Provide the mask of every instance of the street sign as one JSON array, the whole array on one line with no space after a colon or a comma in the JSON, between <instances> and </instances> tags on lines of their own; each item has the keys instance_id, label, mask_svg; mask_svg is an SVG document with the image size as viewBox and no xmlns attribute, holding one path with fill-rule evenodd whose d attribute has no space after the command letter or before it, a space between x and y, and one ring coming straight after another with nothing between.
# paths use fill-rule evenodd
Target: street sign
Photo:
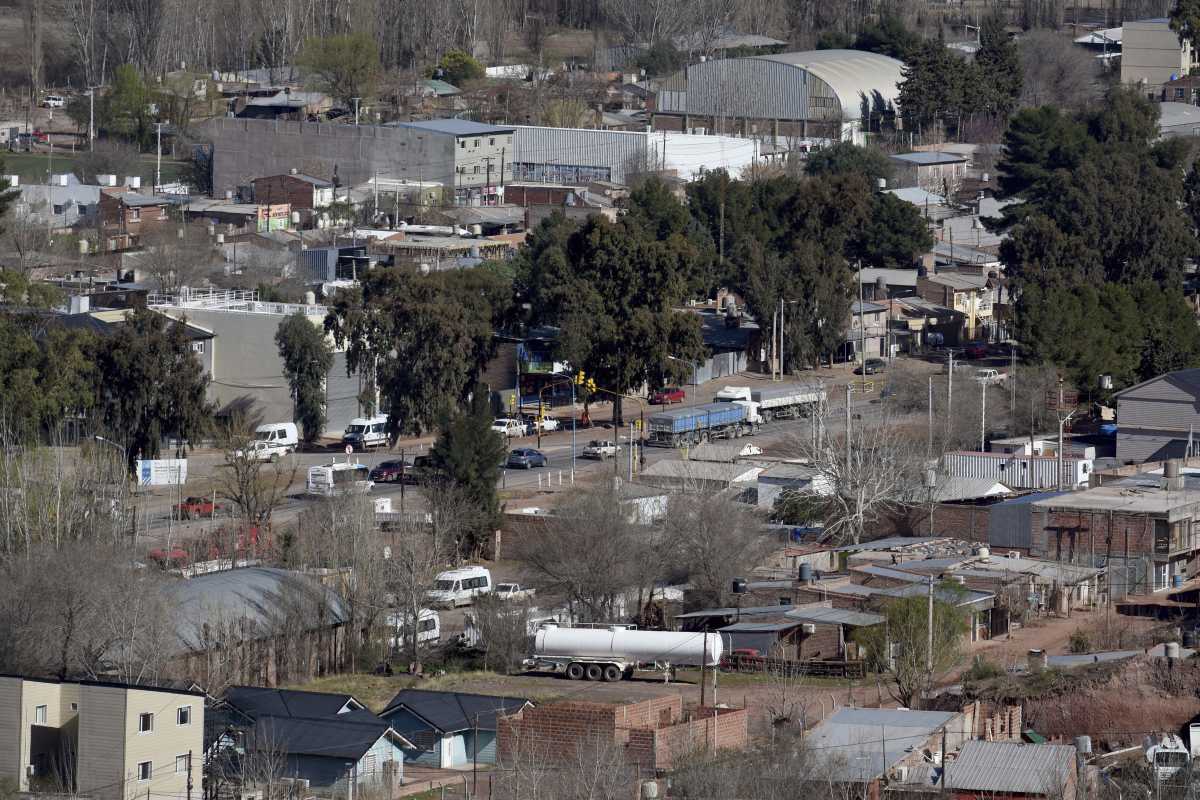
<instances>
[{"instance_id":1,"label":"street sign","mask_svg":"<svg viewBox=\"0 0 1200 800\"><path fill-rule=\"evenodd\" d=\"M351 455L354 451L353 446L349 444L347 444L344 451L346 455Z\"/></svg>"}]
</instances>

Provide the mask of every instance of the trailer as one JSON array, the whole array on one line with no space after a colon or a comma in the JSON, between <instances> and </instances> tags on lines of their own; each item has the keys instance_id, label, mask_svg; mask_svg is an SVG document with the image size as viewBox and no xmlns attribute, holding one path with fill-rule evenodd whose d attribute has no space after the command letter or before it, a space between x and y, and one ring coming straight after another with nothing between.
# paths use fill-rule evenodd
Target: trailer
<instances>
[{"instance_id":1,"label":"trailer","mask_svg":"<svg viewBox=\"0 0 1200 800\"><path fill-rule=\"evenodd\" d=\"M687 445L694 445L713 439L738 438L744 435L753 435L756 429L757 418L752 416L745 406L728 403L710 403L692 407L659 412L650 416L647 421L648 443L652 445L676 447Z\"/></svg>"},{"instance_id":2,"label":"trailer","mask_svg":"<svg viewBox=\"0 0 1200 800\"><path fill-rule=\"evenodd\" d=\"M642 631L628 625L607 625L599 627L561 627L555 624L545 624L538 629L534 638L534 654L522 663L529 670L562 675L572 680L581 680L614 682L630 677L636 669L670 670L673 666L690 666L713 667L719 664L725 649L720 634L709 632Z\"/></svg>"},{"instance_id":3,"label":"trailer","mask_svg":"<svg viewBox=\"0 0 1200 800\"><path fill-rule=\"evenodd\" d=\"M752 418L763 423L769 422L773 419L788 419L811 415L826 399L825 389L819 385L804 384L753 388L746 386L725 386L714 396L714 402L734 403L746 406Z\"/></svg>"},{"instance_id":4,"label":"trailer","mask_svg":"<svg viewBox=\"0 0 1200 800\"><path fill-rule=\"evenodd\" d=\"M1057 457L1049 456L983 452L959 451L945 454L942 458L943 468L949 476L963 478L983 478L1002 482L1013 489L1053 489L1057 487L1072 488L1087 485L1094 465L1093 460L1065 454L1060 467Z\"/></svg>"}]
</instances>

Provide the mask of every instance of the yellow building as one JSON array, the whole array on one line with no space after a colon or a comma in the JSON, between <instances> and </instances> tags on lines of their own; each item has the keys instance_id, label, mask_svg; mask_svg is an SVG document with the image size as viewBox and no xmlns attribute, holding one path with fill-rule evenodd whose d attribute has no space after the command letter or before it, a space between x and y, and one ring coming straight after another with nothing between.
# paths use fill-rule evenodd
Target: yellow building
<instances>
[{"instance_id":1,"label":"yellow building","mask_svg":"<svg viewBox=\"0 0 1200 800\"><path fill-rule=\"evenodd\" d=\"M60 681L52 679L0 676L0 779L13 779L21 791L72 792L102 800L131 800L148 795L159 800L200 798L205 696L200 692L89 681Z\"/></svg>"}]
</instances>

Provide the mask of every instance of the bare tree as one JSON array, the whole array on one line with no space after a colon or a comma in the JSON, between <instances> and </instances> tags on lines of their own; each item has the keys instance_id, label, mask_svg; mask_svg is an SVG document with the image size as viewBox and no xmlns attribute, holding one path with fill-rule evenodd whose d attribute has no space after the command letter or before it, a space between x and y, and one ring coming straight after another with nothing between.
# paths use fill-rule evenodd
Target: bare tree
<instances>
[{"instance_id":1,"label":"bare tree","mask_svg":"<svg viewBox=\"0 0 1200 800\"><path fill-rule=\"evenodd\" d=\"M542 530L524 536L517 545L517 557L530 569L540 590L565 594L573 615L583 617L587 621L616 621L620 615L623 597L631 590L649 586L661 569L662 560L655 552L653 531L632 522L615 489L606 487L575 494L558 508Z\"/></svg>"},{"instance_id":2,"label":"bare tree","mask_svg":"<svg viewBox=\"0 0 1200 800\"><path fill-rule=\"evenodd\" d=\"M257 458L251 446L254 439L235 422L223 431L220 438L220 445L225 455L225 463L217 469L214 482L220 494L229 499L236 508L239 516L248 525L258 525L268 522L275 507L282 502L295 479L299 469L293 457L285 457L286 461L264 461Z\"/></svg>"},{"instance_id":3,"label":"bare tree","mask_svg":"<svg viewBox=\"0 0 1200 800\"><path fill-rule=\"evenodd\" d=\"M760 520L746 507L738 504L726 494L687 493L671 495L662 523L664 549L661 561L684 570L698 603L704 607L723 606L730 594L733 578L748 573L774 544L758 532Z\"/></svg>"},{"instance_id":4,"label":"bare tree","mask_svg":"<svg viewBox=\"0 0 1200 800\"><path fill-rule=\"evenodd\" d=\"M1066 109L1084 109L1099 93L1097 61L1088 51L1073 44L1070 39L1050 30L1030 30L1020 38L1019 46L1023 75L1021 103L1026 106L1051 105ZM1119 52L1119 43L1113 46Z\"/></svg>"},{"instance_id":5,"label":"bare tree","mask_svg":"<svg viewBox=\"0 0 1200 800\"><path fill-rule=\"evenodd\" d=\"M497 670L507 674L520 663L527 650L531 609L528 602L506 601L493 594L475 598L470 613L470 624L478 637L477 647L482 651L485 669Z\"/></svg>"},{"instance_id":6,"label":"bare tree","mask_svg":"<svg viewBox=\"0 0 1200 800\"><path fill-rule=\"evenodd\" d=\"M691 11L692 3L688 0L603 0L603 9L608 19L622 34L627 42L653 44L666 41L687 28L693 18Z\"/></svg>"},{"instance_id":7,"label":"bare tree","mask_svg":"<svg viewBox=\"0 0 1200 800\"><path fill-rule=\"evenodd\" d=\"M420 669L421 659L418 638L420 613L427 603L427 592L434 588L436 575L445 568L453 551L453 541L448 537L439 538L430 525L418 517L407 517L391 523L387 536L385 578L388 591L401 619L409 621L403 628L408 637L407 646L409 660L415 670Z\"/></svg>"},{"instance_id":8,"label":"bare tree","mask_svg":"<svg viewBox=\"0 0 1200 800\"><path fill-rule=\"evenodd\" d=\"M154 230L142 237L143 250L137 257L138 268L158 284L159 290L165 293L178 293L182 287L193 287L203 284L211 273L219 269L220 259L202 228L191 226L181 226L176 229L165 227Z\"/></svg>"},{"instance_id":9,"label":"bare tree","mask_svg":"<svg viewBox=\"0 0 1200 800\"><path fill-rule=\"evenodd\" d=\"M820 477L822 490L816 498L828 534L838 542L860 543L867 525L904 502L914 486L920 486L922 461L919 456L920 450L910 432L884 414L874 419L851 419L847 431L845 421L835 412L815 421L809 432L794 436L791 441L791 451L814 468ZM839 437L825 430L839 423L844 431Z\"/></svg>"},{"instance_id":10,"label":"bare tree","mask_svg":"<svg viewBox=\"0 0 1200 800\"><path fill-rule=\"evenodd\" d=\"M502 767L497 773L492 795L497 800L626 800L636 794L639 771L637 765L626 761L624 746L600 733L575 737L570 741L549 743L537 737L519 732L511 737L508 751L504 755Z\"/></svg>"}]
</instances>

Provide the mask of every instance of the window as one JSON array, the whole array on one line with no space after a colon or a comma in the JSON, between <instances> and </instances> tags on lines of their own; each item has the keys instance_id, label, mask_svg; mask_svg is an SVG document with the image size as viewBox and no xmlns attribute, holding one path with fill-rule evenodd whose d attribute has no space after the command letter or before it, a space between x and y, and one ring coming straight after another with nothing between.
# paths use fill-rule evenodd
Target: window
<instances>
[{"instance_id":1,"label":"window","mask_svg":"<svg viewBox=\"0 0 1200 800\"><path fill-rule=\"evenodd\" d=\"M473 173L475 174L479 174L480 170L480 166L476 164L473 168Z\"/></svg>"},{"instance_id":2,"label":"window","mask_svg":"<svg viewBox=\"0 0 1200 800\"><path fill-rule=\"evenodd\" d=\"M181 755L177 755L175 761L175 773L187 773L189 768L190 756L189 754L183 754Z\"/></svg>"},{"instance_id":3,"label":"window","mask_svg":"<svg viewBox=\"0 0 1200 800\"><path fill-rule=\"evenodd\" d=\"M177 725L183 726L190 724L190 718L191 706L182 706L177 709Z\"/></svg>"},{"instance_id":4,"label":"window","mask_svg":"<svg viewBox=\"0 0 1200 800\"><path fill-rule=\"evenodd\" d=\"M1162 563L1155 563L1153 566L1153 591L1159 591L1164 590L1168 587L1169 564L1164 562Z\"/></svg>"},{"instance_id":5,"label":"window","mask_svg":"<svg viewBox=\"0 0 1200 800\"><path fill-rule=\"evenodd\" d=\"M467 140L463 139L459 140L459 144L461 150L466 148L466 141Z\"/></svg>"},{"instance_id":6,"label":"window","mask_svg":"<svg viewBox=\"0 0 1200 800\"><path fill-rule=\"evenodd\" d=\"M74 711L78 711L78 703L72 702L70 705L71 710Z\"/></svg>"},{"instance_id":7,"label":"window","mask_svg":"<svg viewBox=\"0 0 1200 800\"><path fill-rule=\"evenodd\" d=\"M205 342L203 341L191 342L191 350L196 353L201 354L205 353Z\"/></svg>"},{"instance_id":8,"label":"window","mask_svg":"<svg viewBox=\"0 0 1200 800\"><path fill-rule=\"evenodd\" d=\"M140 221L140 209L136 208L130 208L129 211L129 221Z\"/></svg>"},{"instance_id":9,"label":"window","mask_svg":"<svg viewBox=\"0 0 1200 800\"><path fill-rule=\"evenodd\" d=\"M151 779L153 771L152 761L138 762L137 769L138 776L137 780L141 782L148 781Z\"/></svg>"},{"instance_id":10,"label":"window","mask_svg":"<svg viewBox=\"0 0 1200 800\"><path fill-rule=\"evenodd\" d=\"M140 713L138 721L138 733L148 733L153 731L153 719L154 715L151 713Z\"/></svg>"},{"instance_id":11,"label":"window","mask_svg":"<svg viewBox=\"0 0 1200 800\"><path fill-rule=\"evenodd\" d=\"M44 725L47 724L47 705L40 705L35 707L34 722L36 724Z\"/></svg>"},{"instance_id":12,"label":"window","mask_svg":"<svg viewBox=\"0 0 1200 800\"><path fill-rule=\"evenodd\" d=\"M472 146L477 149L480 145L480 139L475 139Z\"/></svg>"},{"instance_id":13,"label":"window","mask_svg":"<svg viewBox=\"0 0 1200 800\"><path fill-rule=\"evenodd\" d=\"M489 138L489 146L494 146L495 144L495 139L496 138L493 137Z\"/></svg>"},{"instance_id":14,"label":"window","mask_svg":"<svg viewBox=\"0 0 1200 800\"><path fill-rule=\"evenodd\" d=\"M62 204L54 204L53 209L53 215L62 215L65 210L65 206Z\"/></svg>"}]
</instances>

